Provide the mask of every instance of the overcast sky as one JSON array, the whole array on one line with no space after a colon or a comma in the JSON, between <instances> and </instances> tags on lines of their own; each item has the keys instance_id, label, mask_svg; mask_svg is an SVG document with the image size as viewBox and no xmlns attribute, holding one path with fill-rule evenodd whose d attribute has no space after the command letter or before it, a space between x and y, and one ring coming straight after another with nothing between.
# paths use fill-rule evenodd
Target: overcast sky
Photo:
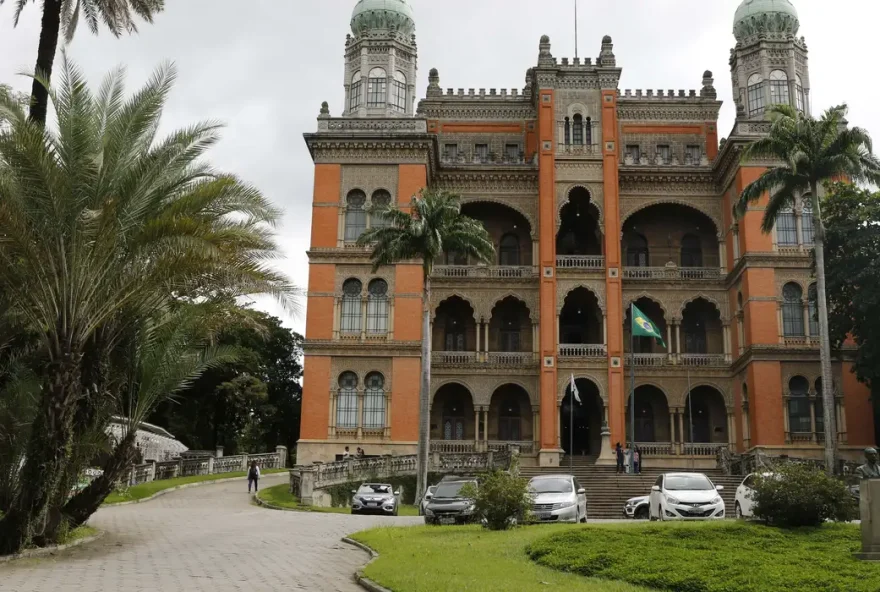
<instances>
[{"instance_id":1,"label":"overcast sky","mask_svg":"<svg viewBox=\"0 0 880 592\"><path fill-rule=\"evenodd\" d=\"M298 285L306 286L313 166L301 134L314 131L321 101L329 101L332 115L340 115L343 101L343 49L355 0L169 0L153 26L143 25L138 35L117 40L105 30L97 38L81 27L68 52L96 83L113 66L127 64L130 88L142 82L158 63L172 59L178 66L179 80L165 113L163 129L170 130L203 118L217 118L227 123L223 141L209 155L216 167L237 174L257 186L286 213L278 238L287 258L279 264ZM580 56L597 57L603 34L612 35L618 66L623 68L621 89L698 89L704 69L713 70L720 99L724 99L719 132L724 137L732 127L733 113L728 65L733 17L740 0L579 0ZM416 16L419 51L419 98L425 93L428 69L439 68L442 88L523 88L526 69L536 63L540 35L549 34L555 57L574 57L573 0L409 0ZM880 4L877 0L794 0L809 49L813 112L841 102L851 105L850 122L866 128L880 139L880 112L877 108L878 84L874 64ZM41 1L28 5L17 29L12 26L13 1L0 6L0 81L23 91L31 86L17 73L33 70L38 39ZM285 318L286 324L302 332L305 318L287 318L273 302L258 302L258 306Z\"/></svg>"}]
</instances>

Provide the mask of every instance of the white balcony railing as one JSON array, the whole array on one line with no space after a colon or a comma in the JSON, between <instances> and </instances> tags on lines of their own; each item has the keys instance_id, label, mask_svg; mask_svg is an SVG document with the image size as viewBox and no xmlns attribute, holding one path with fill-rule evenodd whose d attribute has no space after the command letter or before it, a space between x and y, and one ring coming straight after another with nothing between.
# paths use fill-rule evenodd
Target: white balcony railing
<instances>
[{"instance_id":1,"label":"white balcony railing","mask_svg":"<svg viewBox=\"0 0 880 592\"><path fill-rule=\"evenodd\" d=\"M683 451L683 454L697 456L716 456L720 449L728 448L731 445L727 443L684 443L682 447Z\"/></svg>"},{"instance_id":2,"label":"white balcony railing","mask_svg":"<svg viewBox=\"0 0 880 592\"><path fill-rule=\"evenodd\" d=\"M568 255L566 256L557 256L557 261L556 265L558 269L577 269L604 270L605 264L604 256L588 255Z\"/></svg>"},{"instance_id":3,"label":"white balcony railing","mask_svg":"<svg viewBox=\"0 0 880 592\"><path fill-rule=\"evenodd\" d=\"M720 268L716 267L626 267L623 271L623 278L629 280L719 280L722 276Z\"/></svg>"},{"instance_id":4,"label":"white balcony railing","mask_svg":"<svg viewBox=\"0 0 880 592\"><path fill-rule=\"evenodd\" d=\"M434 351L432 354L432 363L436 364L457 365L462 365L473 364L477 362L477 352L456 352Z\"/></svg>"},{"instance_id":5,"label":"white balcony railing","mask_svg":"<svg viewBox=\"0 0 880 592\"><path fill-rule=\"evenodd\" d=\"M507 450L512 446L519 448L519 453L525 455L534 454L535 450L535 442L531 441L504 441L488 440L488 449L494 452Z\"/></svg>"},{"instance_id":6,"label":"white balcony railing","mask_svg":"<svg viewBox=\"0 0 880 592\"><path fill-rule=\"evenodd\" d=\"M463 453L472 453L476 451L476 443L472 440L432 440L430 443L430 448L431 452L460 454Z\"/></svg>"},{"instance_id":7,"label":"white balcony railing","mask_svg":"<svg viewBox=\"0 0 880 592\"><path fill-rule=\"evenodd\" d=\"M490 266L446 265L444 266L434 266L432 274L433 279L442 278L494 278L507 279L528 278L537 276L537 272L533 266Z\"/></svg>"},{"instance_id":8,"label":"white balcony railing","mask_svg":"<svg viewBox=\"0 0 880 592\"><path fill-rule=\"evenodd\" d=\"M589 358L604 359L607 355L607 346L604 344L559 344L559 358Z\"/></svg>"},{"instance_id":9,"label":"white balcony railing","mask_svg":"<svg viewBox=\"0 0 880 592\"><path fill-rule=\"evenodd\" d=\"M524 367L536 364L536 354L531 352L488 352L488 363L499 366L518 367Z\"/></svg>"},{"instance_id":10,"label":"white balcony railing","mask_svg":"<svg viewBox=\"0 0 880 592\"><path fill-rule=\"evenodd\" d=\"M680 354L681 365L695 367L722 367L728 365L724 354Z\"/></svg>"},{"instance_id":11,"label":"white balcony railing","mask_svg":"<svg viewBox=\"0 0 880 592\"><path fill-rule=\"evenodd\" d=\"M637 442L636 445L641 453L649 457L674 454L674 445L670 442Z\"/></svg>"},{"instance_id":12,"label":"white balcony railing","mask_svg":"<svg viewBox=\"0 0 880 592\"><path fill-rule=\"evenodd\" d=\"M641 367L655 367L667 365L669 356L664 353L659 354L636 354L634 357L631 353L626 355L626 363Z\"/></svg>"}]
</instances>

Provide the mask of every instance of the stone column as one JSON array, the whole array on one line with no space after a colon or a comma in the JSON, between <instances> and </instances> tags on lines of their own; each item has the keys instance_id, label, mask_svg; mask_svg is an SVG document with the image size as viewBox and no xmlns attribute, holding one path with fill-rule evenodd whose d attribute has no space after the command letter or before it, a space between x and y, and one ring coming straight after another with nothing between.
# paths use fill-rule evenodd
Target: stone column
<instances>
[{"instance_id":1,"label":"stone column","mask_svg":"<svg viewBox=\"0 0 880 592\"><path fill-rule=\"evenodd\" d=\"M736 437L735 422L734 415L732 410L728 410L727 415L728 446L731 451L735 451L736 447Z\"/></svg>"},{"instance_id":2,"label":"stone column","mask_svg":"<svg viewBox=\"0 0 880 592\"><path fill-rule=\"evenodd\" d=\"M215 458L222 458L224 453L224 446L220 445L219 444L216 448Z\"/></svg>"},{"instance_id":3,"label":"stone column","mask_svg":"<svg viewBox=\"0 0 880 592\"><path fill-rule=\"evenodd\" d=\"M360 332L362 341L366 338L366 329L367 307L367 298L363 297L361 299L361 328Z\"/></svg>"},{"instance_id":4,"label":"stone column","mask_svg":"<svg viewBox=\"0 0 880 592\"><path fill-rule=\"evenodd\" d=\"M540 449L540 406L532 406L533 422L533 440L535 443L535 453Z\"/></svg>"},{"instance_id":5,"label":"stone column","mask_svg":"<svg viewBox=\"0 0 880 592\"><path fill-rule=\"evenodd\" d=\"M684 429L683 415L684 415L683 411L679 410L677 414L678 416L678 420L679 432L680 454L685 454L685 445L687 438Z\"/></svg>"},{"instance_id":6,"label":"stone column","mask_svg":"<svg viewBox=\"0 0 880 592\"><path fill-rule=\"evenodd\" d=\"M539 353L539 329L537 323L532 323L532 351L535 355Z\"/></svg>"},{"instance_id":7,"label":"stone column","mask_svg":"<svg viewBox=\"0 0 880 592\"><path fill-rule=\"evenodd\" d=\"M680 330L681 326L680 323L676 323L675 326L676 353L677 357L681 355L681 339Z\"/></svg>"},{"instance_id":8,"label":"stone column","mask_svg":"<svg viewBox=\"0 0 880 592\"><path fill-rule=\"evenodd\" d=\"M804 334L807 338L808 343L811 337L810 330L810 323L809 308L808 299L805 299L802 304L803 311L804 325Z\"/></svg>"},{"instance_id":9,"label":"stone column","mask_svg":"<svg viewBox=\"0 0 880 592\"><path fill-rule=\"evenodd\" d=\"M481 339L482 327L483 325L482 320L477 323L476 340L476 344L477 360L479 361L481 357L480 353L481 351Z\"/></svg>"},{"instance_id":10,"label":"stone column","mask_svg":"<svg viewBox=\"0 0 880 592\"><path fill-rule=\"evenodd\" d=\"M479 450L478 449L480 438L480 408L475 406L474 410L475 416L474 414L475 424L475 450Z\"/></svg>"},{"instance_id":11,"label":"stone column","mask_svg":"<svg viewBox=\"0 0 880 592\"><path fill-rule=\"evenodd\" d=\"M562 447L561 422L561 402L557 400L557 411L556 415L557 433L557 446L560 450Z\"/></svg>"},{"instance_id":12,"label":"stone column","mask_svg":"<svg viewBox=\"0 0 880 592\"><path fill-rule=\"evenodd\" d=\"M214 474L214 462L215 458L212 456L207 458L207 474Z\"/></svg>"},{"instance_id":13,"label":"stone column","mask_svg":"<svg viewBox=\"0 0 880 592\"><path fill-rule=\"evenodd\" d=\"M288 450L286 446L280 445L276 445L276 453L278 454L279 462L278 468L286 468L287 464Z\"/></svg>"},{"instance_id":14,"label":"stone column","mask_svg":"<svg viewBox=\"0 0 880 592\"><path fill-rule=\"evenodd\" d=\"M785 437L786 443L791 443L791 432L789 416L790 402L790 396L787 394L783 394L783 416Z\"/></svg>"},{"instance_id":15,"label":"stone column","mask_svg":"<svg viewBox=\"0 0 880 592\"><path fill-rule=\"evenodd\" d=\"M815 406L816 400L813 396L808 397L810 409L811 433L811 438L814 443L817 443L818 441L816 430L816 419Z\"/></svg>"},{"instance_id":16,"label":"stone column","mask_svg":"<svg viewBox=\"0 0 880 592\"><path fill-rule=\"evenodd\" d=\"M672 453L675 454L677 453L675 436L675 412L671 409L669 413L670 425L669 424L670 432L670 448Z\"/></svg>"},{"instance_id":17,"label":"stone column","mask_svg":"<svg viewBox=\"0 0 880 592\"><path fill-rule=\"evenodd\" d=\"M838 434L839 442L846 445L848 438L846 424L845 406L842 399L837 399L837 416L839 424Z\"/></svg>"},{"instance_id":18,"label":"stone column","mask_svg":"<svg viewBox=\"0 0 880 592\"><path fill-rule=\"evenodd\" d=\"M802 217L800 207L794 211L794 213L796 224L796 233L798 245L798 248L802 250L804 247L802 221Z\"/></svg>"},{"instance_id":19,"label":"stone column","mask_svg":"<svg viewBox=\"0 0 880 592\"><path fill-rule=\"evenodd\" d=\"M672 336L672 325L668 323L667 328L667 350L668 354L672 354L673 343Z\"/></svg>"},{"instance_id":20,"label":"stone column","mask_svg":"<svg viewBox=\"0 0 880 592\"><path fill-rule=\"evenodd\" d=\"M607 316L608 315L603 312L603 333L602 344L606 346L606 350L607 348L608 341L607 336Z\"/></svg>"},{"instance_id":21,"label":"stone column","mask_svg":"<svg viewBox=\"0 0 880 592\"><path fill-rule=\"evenodd\" d=\"M484 350L485 352L489 352L489 323L485 322L483 326L485 331L484 336Z\"/></svg>"},{"instance_id":22,"label":"stone column","mask_svg":"<svg viewBox=\"0 0 880 592\"><path fill-rule=\"evenodd\" d=\"M489 407L483 407L483 418L484 418L483 422L484 428L483 438L484 442L488 443L488 435L489 411ZM488 451L488 444L486 448Z\"/></svg>"},{"instance_id":23,"label":"stone column","mask_svg":"<svg viewBox=\"0 0 880 592\"><path fill-rule=\"evenodd\" d=\"M726 275L726 243L724 237L719 237L719 249L720 267L720 271L722 276Z\"/></svg>"}]
</instances>

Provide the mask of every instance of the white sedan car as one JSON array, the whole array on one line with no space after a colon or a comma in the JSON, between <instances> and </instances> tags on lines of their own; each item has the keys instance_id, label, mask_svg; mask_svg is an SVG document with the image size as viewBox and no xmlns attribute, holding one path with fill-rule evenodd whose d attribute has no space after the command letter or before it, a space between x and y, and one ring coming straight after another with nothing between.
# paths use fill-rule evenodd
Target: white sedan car
<instances>
[{"instance_id":1,"label":"white sedan car","mask_svg":"<svg viewBox=\"0 0 880 592\"><path fill-rule=\"evenodd\" d=\"M649 497L649 520L694 520L721 519L725 517L725 503L718 493L724 486L715 486L705 474L697 473L667 473L658 477Z\"/></svg>"},{"instance_id":2,"label":"white sedan car","mask_svg":"<svg viewBox=\"0 0 880 592\"><path fill-rule=\"evenodd\" d=\"M735 515L737 519L744 519L754 517L754 510L753 491L755 480L758 474L752 473L745 477L743 481L737 488L735 496ZM774 473L762 473L763 477L769 477Z\"/></svg>"}]
</instances>

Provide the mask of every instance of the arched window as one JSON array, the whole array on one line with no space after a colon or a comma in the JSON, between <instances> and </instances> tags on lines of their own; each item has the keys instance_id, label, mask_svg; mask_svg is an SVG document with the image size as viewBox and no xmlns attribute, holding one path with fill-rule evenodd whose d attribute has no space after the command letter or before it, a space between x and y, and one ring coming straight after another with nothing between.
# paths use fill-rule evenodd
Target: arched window
<instances>
[{"instance_id":1,"label":"arched window","mask_svg":"<svg viewBox=\"0 0 880 592\"><path fill-rule=\"evenodd\" d=\"M373 279L368 286L367 315L367 333L372 334L383 334L387 333L388 327L389 306L388 297L388 285L386 281L382 279Z\"/></svg>"},{"instance_id":2,"label":"arched window","mask_svg":"<svg viewBox=\"0 0 880 592\"><path fill-rule=\"evenodd\" d=\"M803 85L802 80L800 75L796 74L795 80L796 84L796 107L799 111L806 112L806 107L805 94Z\"/></svg>"},{"instance_id":3,"label":"arched window","mask_svg":"<svg viewBox=\"0 0 880 592\"><path fill-rule=\"evenodd\" d=\"M707 323L705 315L695 311L682 318L682 324L685 340L685 353L690 354L704 354L708 353L708 348L706 328Z\"/></svg>"},{"instance_id":4,"label":"arched window","mask_svg":"<svg viewBox=\"0 0 880 592\"><path fill-rule=\"evenodd\" d=\"M500 243L499 256L499 265L504 266L516 266L520 265L520 248L519 239L515 234L509 233L502 236Z\"/></svg>"},{"instance_id":5,"label":"arched window","mask_svg":"<svg viewBox=\"0 0 880 592\"><path fill-rule=\"evenodd\" d=\"M649 267L649 252L647 239L643 236L635 233L630 233L627 238L627 246L626 250L627 266L632 267Z\"/></svg>"},{"instance_id":6,"label":"arched window","mask_svg":"<svg viewBox=\"0 0 880 592\"><path fill-rule=\"evenodd\" d=\"M564 145L571 145L571 122L569 117L565 117L564 124Z\"/></svg>"},{"instance_id":7,"label":"arched window","mask_svg":"<svg viewBox=\"0 0 880 592\"><path fill-rule=\"evenodd\" d=\"M361 71L357 71L352 77L350 89L350 110L355 110L362 104L363 96L363 87Z\"/></svg>"},{"instance_id":8,"label":"arched window","mask_svg":"<svg viewBox=\"0 0 880 592\"><path fill-rule=\"evenodd\" d=\"M681 243L681 267L703 267L702 245L699 237L692 234L687 234L683 236Z\"/></svg>"},{"instance_id":9,"label":"arched window","mask_svg":"<svg viewBox=\"0 0 880 592\"><path fill-rule=\"evenodd\" d=\"M392 91L392 106L397 110L405 112L407 105L407 77L400 71L396 71L394 77Z\"/></svg>"},{"instance_id":10,"label":"arched window","mask_svg":"<svg viewBox=\"0 0 880 592\"><path fill-rule=\"evenodd\" d=\"M361 301L362 283L356 279L349 279L344 282L343 289L340 330L343 333L360 333L361 329Z\"/></svg>"},{"instance_id":11,"label":"arched window","mask_svg":"<svg viewBox=\"0 0 880 592\"><path fill-rule=\"evenodd\" d=\"M371 199L373 208L388 208L391 204L391 196L389 192L383 189L379 189L374 192ZM370 218L370 224L372 228L385 228L389 226L389 222L384 216L379 213L373 213Z\"/></svg>"},{"instance_id":12,"label":"arched window","mask_svg":"<svg viewBox=\"0 0 880 592\"><path fill-rule=\"evenodd\" d=\"M797 337L804 336L804 321L803 316L802 289L797 283L788 283L783 288L783 331L785 336L792 337Z\"/></svg>"},{"instance_id":13,"label":"arched window","mask_svg":"<svg viewBox=\"0 0 880 592\"><path fill-rule=\"evenodd\" d=\"M584 145L584 140L583 117L581 114L575 114L573 118L573 144L578 145Z\"/></svg>"},{"instance_id":14,"label":"arched window","mask_svg":"<svg viewBox=\"0 0 880 592\"><path fill-rule=\"evenodd\" d=\"M357 427L357 394L358 376L353 372L345 372L340 375L338 382L339 388L337 398L337 406L336 427L344 429L353 429Z\"/></svg>"},{"instance_id":15,"label":"arched window","mask_svg":"<svg viewBox=\"0 0 880 592\"><path fill-rule=\"evenodd\" d=\"M758 74L753 74L748 80L748 86L747 90L748 100L748 112L750 117L761 115L764 113L765 105L764 86L762 77Z\"/></svg>"},{"instance_id":16,"label":"arched window","mask_svg":"<svg viewBox=\"0 0 880 592\"><path fill-rule=\"evenodd\" d=\"M807 248L813 245L815 237L813 211L810 195L808 194L803 197L802 219L801 219L803 243Z\"/></svg>"},{"instance_id":17,"label":"arched window","mask_svg":"<svg viewBox=\"0 0 880 592\"><path fill-rule=\"evenodd\" d=\"M502 325L500 333L501 351L508 352L517 352L521 351L521 326L519 316L515 313L507 313L502 318Z\"/></svg>"},{"instance_id":18,"label":"arched window","mask_svg":"<svg viewBox=\"0 0 880 592\"><path fill-rule=\"evenodd\" d=\"M592 146L592 122L590 117L587 117L584 123L584 131L585 145Z\"/></svg>"},{"instance_id":19,"label":"arched window","mask_svg":"<svg viewBox=\"0 0 880 592\"><path fill-rule=\"evenodd\" d=\"M358 188L349 192L346 202L345 225L344 241L355 242L366 229L366 212L365 208L366 198L366 194Z\"/></svg>"},{"instance_id":20,"label":"arched window","mask_svg":"<svg viewBox=\"0 0 880 592\"><path fill-rule=\"evenodd\" d=\"M365 381L365 389L362 427L365 429L381 429L385 427L386 400L384 385L384 376L380 373L374 372L367 375Z\"/></svg>"},{"instance_id":21,"label":"arched window","mask_svg":"<svg viewBox=\"0 0 880 592\"><path fill-rule=\"evenodd\" d=\"M812 428L809 395L809 383L807 379L802 376L793 376L789 382L789 428L791 433L812 433Z\"/></svg>"},{"instance_id":22,"label":"arched window","mask_svg":"<svg viewBox=\"0 0 880 592\"><path fill-rule=\"evenodd\" d=\"M785 72L781 70L773 70L770 75L771 104L776 105L782 104L786 105L790 105L790 98L788 78Z\"/></svg>"},{"instance_id":23,"label":"arched window","mask_svg":"<svg viewBox=\"0 0 880 592\"><path fill-rule=\"evenodd\" d=\"M463 320L456 318L450 318L446 320L445 333L445 351L455 352L456 351L465 351L466 339L466 326Z\"/></svg>"},{"instance_id":24,"label":"arched window","mask_svg":"<svg viewBox=\"0 0 880 592\"><path fill-rule=\"evenodd\" d=\"M798 246L795 212L790 208L784 208L777 216L776 222L777 236L777 244L780 246Z\"/></svg>"},{"instance_id":25,"label":"arched window","mask_svg":"<svg viewBox=\"0 0 880 592\"><path fill-rule=\"evenodd\" d=\"M808 323L810 336L815 337L819 337L819 326L817 310L817 285L814 283L808 287Z\"/></svg>"},{"instance_id":26,"label":"arched window","mask_svg":"<svg viewBox=\"0 0 880 592\"><path fill-rule=\"evenodd\" d=\"M451 396L445 402L443 408L443 430L444 440L464 440L464 402L462 396Z\"/></svg>"},{"instance_id":27,"label":"arched window","mask_svg":"<svg viewBox=\"0 0 880 592\"><path fill-rule=\"evenodd\" d=\"M384 69L380 68L373 68L369 73L368 81L367 104L368 107L385 107L387 99L387 75Z\"/></svg>"},{"instance_id":28,"label":"arched window","mask_svg":"<svg viewBox=\"0 0 880 592\"><path fill-rule=\"evenodd\" d=\"M516 441L521 440L521 413L519 399L514 394L509 394L504 397L500 404L499 415L498 439L502 441Z\"/></svg>"}]
</instances>

